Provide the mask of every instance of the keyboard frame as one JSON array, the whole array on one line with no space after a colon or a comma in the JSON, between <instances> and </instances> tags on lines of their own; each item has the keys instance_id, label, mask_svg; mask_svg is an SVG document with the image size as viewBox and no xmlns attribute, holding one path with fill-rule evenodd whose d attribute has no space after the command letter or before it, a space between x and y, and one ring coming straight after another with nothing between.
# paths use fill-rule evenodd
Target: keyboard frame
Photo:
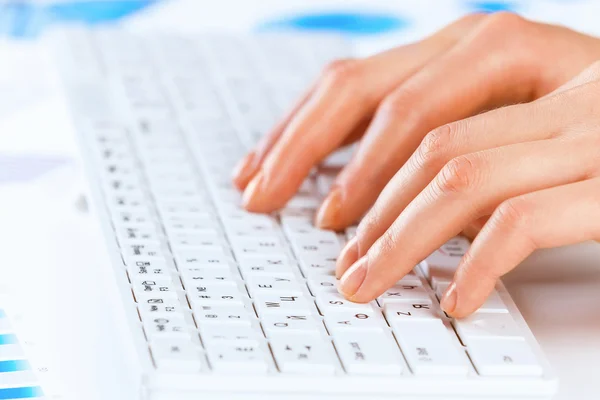
<instances>
[{"instance_id":1,"label":"keyboard frame","mask_svg":"<svg viewBox=\"0 0 600 400\"><path fill-rule=\"evenodd\" d=\"M79 145L81 162L86 176L86 194L90 204L90 210L101 228L115 278L115 283L121 296L123 315L127 321L128 336L124 345L133 347L136 360L136 371L128 371L134 379L131 384L138 388L140 400L196 400L201 395L203 399L280 399L284 395L290 399L331 399L364 398L375 399L406 398L432 399L467 398L548 399L557 391L558 381L541 349L502 282L497 283L497 290L512 316L544 369L544 376L540 378L481 377L472 371L468 379L448 377L420 377L412 375L404 359L405 369L399 377L380 377L349 375L337 373L335 378L299 375L285 375L274 372L262 375L227 374L211 372L199 374L168 374L155 370L127 273L124 265L100 183L100 174L95 162L94 143L90 134L88 120L80 106L75 100L83 85L113 99L101 77L87 71L82 74L75 72L76 65L59 60L68 105ZM113 109L114 117L123 120L117 111ZM436 298L428 282L425 287ZM427 281L419 270L420 279ZM64 51L59 43L59 55ZM232 378L237 383L231 386Z\"/></svg>"}]
</instances>

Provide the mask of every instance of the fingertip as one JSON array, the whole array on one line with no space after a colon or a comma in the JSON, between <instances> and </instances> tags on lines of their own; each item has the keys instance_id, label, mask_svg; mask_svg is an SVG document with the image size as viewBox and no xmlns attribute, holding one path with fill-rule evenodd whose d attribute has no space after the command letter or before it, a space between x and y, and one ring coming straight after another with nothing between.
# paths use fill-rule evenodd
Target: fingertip
<instances>
[{"instance_id":1,"label":"fingertip","mask_svg":"<svg viewBox=\"0 0 600 400\"><path fill-rule=\"evenodd\" d=\"M268 178L266 173L261 169L251 180L246 187L242 195L242 204L243 208L250 212L259 213L270 213L282 207L285 203L287 199L282 195L283 191L278 188L272 188L273 184Z\"/></svg>"},{"instance_id":2,"label":"fingertip","mask_svg":"<svg viewBox=\"0 0 600 400\"><path fill-rule=\"evenodd\" d=\"M252 151L245 156L235 167L232 173L232 181L236 188L241 191L245 189L249 183L258 171L259 167L257 161L256 155L254 151Z\"/></svg>"},{"instance_id":3,"label":"fingertip","mask_svg":"<svg viewBox=\"0 0 600 400\"><path fill-rule=\"evenodd\" d=\"M440 302L440 305L443 311L449 315L453 315L456 309L457 301L456 285L453 281L444 293Z\"/></svg>"},{"instance_id":4,"label":"fingertip","mask_svg":"<svg viewBox=\"0 0 600 400\"><path fill-rule=\"evenodd\" d=\"M334 188L323 201L316 214L315 221L315 225L321 229L338 230L343 229L343 226L340 226L340 214L342 209L343 195L341 188Z\"/></svg>"},{"instance_id":5,"label":"fingertip","mask_svg":"<svg viewBox=\"0 0 600 400\"><path fill-rule=\"evenodd\" d=\"M358 248L358 240L356 236L351 239L341 251L336 263L336 268L335 275L337 279L341 279L344 273L357 261L359 257Z\"/></svg>"},{"instance_id":6,"label":"fingertip","mask_svg":"<svg viewBox=\"0 0 600 400\"><path fill-rule=\"evenodd\" d=\"M351 301L355 301L353 298L363 284L367 274L367 266L368 260L366 256L357 261L343 274L338 287L339 292L345 297Z\"/></svg>"},{"instance_id":7,"label":"fingertip","mask_svg":"<svg viewBox=\"0 0 600 400\"><path fill-rule=\"evenodd\" d=\"M265 177L263 172L259 171L250 181L247 185L243 193L242 198L242 204L244 208L248 211L253 212L267 212L263 199L264 199L265 187Z\"/></svg>"},{"instance_id":8,"label":"fingertip","mask_svg":"<svg viewBox=\"0 0 600 400\"><path fill-rule=\"evenodd\" d=\"M454 318L463 318L470 315L479 309L493 290L495 285L495 280L481 279L477 279L476 283L460 278L452 282L442 297L440 304L443 311L450 316Z\"/></svg>"}]
</instances>

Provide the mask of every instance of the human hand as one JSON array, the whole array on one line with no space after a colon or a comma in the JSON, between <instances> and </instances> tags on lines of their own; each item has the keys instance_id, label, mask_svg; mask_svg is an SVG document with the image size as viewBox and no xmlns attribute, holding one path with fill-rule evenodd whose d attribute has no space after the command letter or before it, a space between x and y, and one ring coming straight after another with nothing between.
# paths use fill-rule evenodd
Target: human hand
<instances>
[{"instance_id":1,"label":"human hand","mask_svg":"<svg viewBox=\"0 0 600 400\"><path fill-rule=\"evenodd\" d=\"M357 220L371 207L384 186L413 153L427 133L438 126L504 105L531 101L550 92L574 76L600 56L599 40L559 27L528 22L513 14L500 13L489 15L469 15L419 43L400 47L363 60L345 60L332 63L294 109L240 164L234 176L235 185L244 191L244 206L250 211L269 212L282 207L292 197L312 168L338 147L362 138L358 150L349 164L341 173L317 214L316 225L329 229L341 229ZM419 188L405 188L415 197ZM396 204L395 211L404 208L407 204Z\"/></svg>"},{"instance_id":2,"label":"human hand","mask_svg":"<svg viewBox=\"0 0 600 400\"><path fill-rule=\"evenodd\" d=\"M536 249L553 247L600 239L600 69L600 62L596 62L574 79L553 93L532 103L509 106L445 125L429 133L417 150L386 187L372 209L359 225L356 239L347 244L337 265L337 274L343 274L340 289L349 299L359 302L370 301L396 282L420 261L471 223L487 219L459 265L452 283L442 298L441 306L451 316L464 317L477 309L492 291L498 278L515 267ZM415 197L407 187L423 187Z\"/></svg>"},{"instance_id":3,"label":"human hand","mask_svg":"<svg viewBox=\"0 0 600 400\"><path fill-rule=\"evenodd\" d=\"M553 93L548 94L600 57L600 41L562 28L529 22L508 13L488 16L471 15L418 44L402 47L366 60L335 64L285 122L254 151L236 177L235 182L241 189L252 179L244 194L245 207L253 211L270 211L283 205L291 197L313 165L343 143L358 139L367 124L368 128L351 163L344 169L318 214L316 224L328 228L342 228L367 211L390 178L394 176L339 257L337 272L343 293L352 301L367 302L378 296L424 258L458 232L483 227L457 271L455 278L441 304L450 315L465 316L482 304L499 276L511 269L536 248L556 246L600 237L595 219L600 212L597 200L600 188L596 173L600 168L600 116L597 65ZM453 122L505 104L530 103L511 106Z\"/></svg>"}]
</instances>

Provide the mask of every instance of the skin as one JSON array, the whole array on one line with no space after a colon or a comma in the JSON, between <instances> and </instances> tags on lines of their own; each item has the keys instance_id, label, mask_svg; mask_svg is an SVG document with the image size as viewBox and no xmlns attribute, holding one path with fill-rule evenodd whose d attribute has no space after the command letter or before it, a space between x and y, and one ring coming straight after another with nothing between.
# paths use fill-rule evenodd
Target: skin
<instances>
[{"instance_id":1,"label":"skin","mask_svg":"<svg viewBox=\"0 0 600 400\"><path fill-rule=\"evenodd\" d=\"M464 317L477 309L491 292L498 278L515 267L534 250L600 239L600 91L600 40L561 27L530 22L508 12L488 15L469 15L418 43L393 49L366 59L335 61L291 112L240 164L234 173L234 183L243 192L244 208L256 212L269 212L285 206L314 166L339 147L360 139L359 145L350 163L343 169L317 214L315 224L322 228L340 230L362 217L355 238L347 244L339 258L336 272L342 293L353 302L372 301L446 241L462 232L474 239L440 305L454 317Z\"/></svg>"}]
</instances>

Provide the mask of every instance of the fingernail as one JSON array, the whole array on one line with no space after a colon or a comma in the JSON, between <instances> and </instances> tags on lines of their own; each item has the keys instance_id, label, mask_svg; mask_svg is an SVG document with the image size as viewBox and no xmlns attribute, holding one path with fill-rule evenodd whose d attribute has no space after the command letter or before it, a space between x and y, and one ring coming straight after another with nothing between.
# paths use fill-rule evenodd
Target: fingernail
<instances>
[{"instance_id":1,"label":"fingernail","mask_svg":"<svg viewBox=\"0 0 600 400\"><path fill-rule=\"evenodd\" d=\"M335 227L338 221L342 203L342 192L340 188L335 188L330 192L321 205L316 215L315 222L316 226L322 229L331 229Z\"/></svg>"},{"instance_id":2,"label":"fingernail","mask_svg":"<svg viewBox=\"0 0 600 400\"><path fill-rule=\"evenodd\" d=\"M365 279L367 272L367 257L363 257L351 266L343 275L340 281L339 290L341 294L348 298L356 294Z\"/></svg>"},{"instance_id":3,"label":"fingernail","mask_svg":"<svg viewBox=\"0 0 600 400\"><path fill-rule=\"evenodd\" d=\"M255 152L250 152L236 165L233 171L232 176L235 185L241 190L245 188L252 177L256 174L258 167L255 161L256 160L256 156Z\"/></svg>"},{"instance_id":4,"label":"fingernail","mask_svg":"<svg viewBox=\"0 0 600 400\"><path fill-rule=\"evenodd\" d=\"M448 314L452 314L455 311L457 302L456 283L452 282L442 297L440 304L442 310Z\"/></svg>"},{"instance_id":5,"label":"fingernail","mask_svg":"<svg viewBox=\"0 0 600 400\"><path fill-rule=\"evenodd\" d=\"M265 180L263 172L261 171L251 180L244 191L242 197L242 201L244 208L250 210L256 207L257 200L262 197L262 192L264 188L264 182Z\"/></svg>"},{"instance_id":6,"label":"fingernail","mask_svg":"<svg viewBox=\"0 0 600 400\"><path fill-rule=\"evenodd\" d=\"M336 279L340 279L344 273L350 266L356 262L359 256L358 251L358 240L356 236L351 239L341 251L336 263Z\"/></svg>"}]
</instances>

